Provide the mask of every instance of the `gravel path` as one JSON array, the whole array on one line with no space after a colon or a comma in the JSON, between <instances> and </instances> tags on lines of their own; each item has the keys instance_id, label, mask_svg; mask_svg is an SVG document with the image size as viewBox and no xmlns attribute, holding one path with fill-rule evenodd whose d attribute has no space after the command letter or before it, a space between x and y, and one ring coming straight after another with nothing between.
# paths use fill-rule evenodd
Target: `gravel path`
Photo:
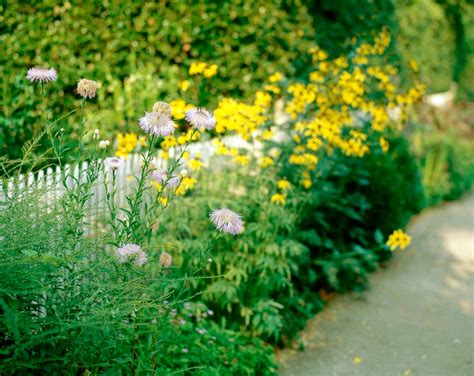
<instances>
[{"instance_id":1,"label":"gravel path","mask_svg":"<svg viewBox=\"0 0 474 376\"><path fill-rule=\"evenodd\" d=\"M310 375L417 376L465 376L474 375L474 195L461 200L427 211L412 222L407 232L413 236L412 245L404 251L398 252L390 262L388 268L373 274L369 291L359 294L351 294L338 297L310 322L303 334L306 347L304 352L285 350L280 354L281 374L289 376Z\"/></svg>"}]
</instances>

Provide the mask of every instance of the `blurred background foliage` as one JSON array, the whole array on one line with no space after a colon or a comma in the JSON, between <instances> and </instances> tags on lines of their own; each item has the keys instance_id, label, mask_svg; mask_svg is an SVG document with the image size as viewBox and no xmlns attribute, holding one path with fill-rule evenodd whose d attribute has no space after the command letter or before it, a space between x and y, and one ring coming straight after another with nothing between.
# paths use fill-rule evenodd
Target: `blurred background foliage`
<instances>
[{"instance_id":1,"label":"blurred background foliage","mask_svg":"<svg viewBox=\"0 0 474 376\"><path fill-rule=\"evenodd\" d=\"M246 97L257 90L270 74L278 71L295 76L304 73L309 61L308 49L316 43L334 55L345 53L352 38L372 39L374 32L386 25L398 39L392 46L393 58L403 62L413 58L419 63L422 78L428 85L428 92L448 90L453 79L459 84L461 98L474 98L471 87L473 62L474 14L471 0L299 0L248 1L234 0L220 2L194 1L121 2L117 1L66 3L47 1L24 3L7 2L0 5L1 35L0 40L4 48L1 65L2 112L0 116L0 150L11 159L21 156L21 146L42 128L37 115L40 101L30 85L25 85L25 72L28 67L38 65L52 66L58 69L60 84L51 87L46 103L60 100L61 106L55 112L63 114L72 108L78 108L79 99L74 94L77 79L85 77L99 81L102 85L89 126L103 130L107 136L134 128L138 117L158 99L169 100L179 97L179 82L187 77L187 71L192 61L203 61L219 65L218 74L205 90L210 94L202 105L213 106L220 96ZM62 121L71 141L78 134L76 113Z\"/></svg>"}]
</instances>

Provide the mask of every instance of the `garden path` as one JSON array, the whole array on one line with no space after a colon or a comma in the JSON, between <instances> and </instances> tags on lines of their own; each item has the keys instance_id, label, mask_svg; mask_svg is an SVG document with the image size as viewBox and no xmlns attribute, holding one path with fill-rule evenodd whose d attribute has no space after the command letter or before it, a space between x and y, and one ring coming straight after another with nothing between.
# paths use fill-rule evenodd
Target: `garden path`
<instances>
[{"instance_id":1,"label":"garden path","mask_svg":"<svg viewBox=\"0 0 474 376\"><path fill-rule=\"evenodd\" d=\"M279 356L282 367L281 374L287 376L337 376L342 375L385 376L459 376L474 375L474 194L456 202L450 203L427 211L412 222L407 232L413 236L412 245L404 251L398 252L386 268L378 271L371 277L370 289L363 293L354 293L338 297L330 302L327 308L313 319L302 334L307 349L302 352L285 350Z\"/></svg>"}]
</instances>

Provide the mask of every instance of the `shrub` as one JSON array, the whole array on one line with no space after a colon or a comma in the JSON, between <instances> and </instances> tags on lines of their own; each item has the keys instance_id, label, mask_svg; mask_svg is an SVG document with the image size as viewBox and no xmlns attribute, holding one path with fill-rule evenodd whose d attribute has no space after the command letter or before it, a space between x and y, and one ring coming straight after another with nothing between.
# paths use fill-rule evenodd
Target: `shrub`
<instances>
[{"instance_id":1,"label":"shrub","mask_svg":"<svg viewBox=\"0 0 474 376\"><path fill-rule=\"evenodd\" d=\"M399 48L405 61L413 58L417 61L421 74L422 81L426 83L429 92L448 91L454 78L454 65L455 61L454 44L454 33L447 20L442 7L432 0L397 0L396 15L400 25Z\"/></svg>"},{"instance_id":2,"label":"shrub","mask_svg":"<svg viewBox=\"0 0 474 376\"><path fill-rule=\"evenodd\" d=\"M469 106L465 108L458 106L450 110L433 111L427 115L427 108L420 109L420 118L412 126L409 133L411 147L420 167L423 181L423 188L429 205L433 205L443 201L455 199L471 189L474 183L474 161L472 132L467 123L471 110Z\"/></svg>"}]
</instances>

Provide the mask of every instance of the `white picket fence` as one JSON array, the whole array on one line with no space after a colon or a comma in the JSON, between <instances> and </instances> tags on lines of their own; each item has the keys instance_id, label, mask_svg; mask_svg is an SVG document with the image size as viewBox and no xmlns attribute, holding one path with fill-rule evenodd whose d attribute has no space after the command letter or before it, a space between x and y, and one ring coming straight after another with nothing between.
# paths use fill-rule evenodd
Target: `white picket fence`
<instances>
[{"instance_id":1,"label":"white picket fence","mask_svg":"<svg viewBox=\"0 0 474 376\"><path fill-rule=\"evenodd\" d=\"M67 188L72 189L77 181L85 181L89 165L87 161L74 165L65 164L62 169L58 166L46 168L35 173L21 174L7 180L0 180L0 210L2 210L2 204L9 200L17 200L29 194L39 194L42 201L47 206L63 196ZM142 158L142 154L134 153L124 159L124 164L116 171L115 200L118 207L126 207L126 197L134 191L136 179L133 178L139 174ZM106 194L105 185L112 189L111 175L105 168L100 171L96 184L92 187L91 196L86 205L87 213L86 222L94 225L106 209ZM209 165L211 159L215 154L216 149L212 141L208 140L187 145L187 150L193 158L198 155L205 165ZM226 146L250 149L254 146L236 136L223 138L222 141ZM168 162L157 155L153 160L153 164L158 168L166 168ZM181 152L181 148L170 149L170 160L177 158ZM181 167L186 169L186 163Z\"/></svg>"}]
</instances>

